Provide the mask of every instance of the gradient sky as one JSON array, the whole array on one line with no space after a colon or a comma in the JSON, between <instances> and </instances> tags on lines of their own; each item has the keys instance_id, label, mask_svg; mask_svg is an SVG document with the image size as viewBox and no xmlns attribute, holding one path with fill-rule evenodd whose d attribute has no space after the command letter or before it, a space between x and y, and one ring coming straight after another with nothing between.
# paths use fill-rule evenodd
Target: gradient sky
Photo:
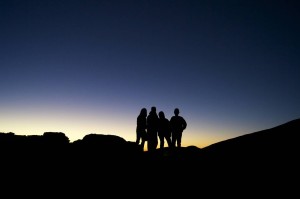
<instances>
[{"instance_id":1,"label":"gradient sky","mask_svg":"<svg viewBox=\"0 0 300 199\"><path fill-rule=\"evenodd\" d=\"M80 139L90 133L118 135L128 141L135 141L136 118L143 107L150 111L151 106L157 106L157 112L164 111L168 120L173 114L174 108L179 107L181 116L186 119L188 125L183 135L182 146L194 145L201 148L220 141L273 127L300 117L300 11L300 5L298 0L249 0L129 0L0 0L0 132L13 132L18 135L41 135L47 131L64 132L71 142Z\"/></svg>"}]
</instances>

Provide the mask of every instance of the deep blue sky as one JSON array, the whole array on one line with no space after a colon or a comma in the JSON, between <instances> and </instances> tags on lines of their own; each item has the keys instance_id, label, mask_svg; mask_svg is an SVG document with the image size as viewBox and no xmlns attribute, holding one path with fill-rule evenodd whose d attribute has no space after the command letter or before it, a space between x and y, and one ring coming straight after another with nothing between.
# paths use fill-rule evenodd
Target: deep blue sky
<instances>
[{"instance_id":1,"label":"deep blue sky","mask_svg":"<svg viewBox=\"0 0 300 199\"><path fill-rule=\"evenodd\" d=\"M158 111L164 111L167 118L172 117L174 108L179 107L182 116L186 118L188 126L183 137L183 145L194 145L201 147L226 139L276 126L300 117L300 27L300 2L295 0L275 0L271 1L259 0L248 1L228 0L124 0L68 0L0 0L0 7L0 112L0 132L15 132L16 134L35 135L48 131L64 132L71 140L81 139L86 134L93 133L118 135L129 141L135 141L135 132L136 118L141 108L146 107L149 111L152 106L156 106Z\"/></svg>"}]
</instances>

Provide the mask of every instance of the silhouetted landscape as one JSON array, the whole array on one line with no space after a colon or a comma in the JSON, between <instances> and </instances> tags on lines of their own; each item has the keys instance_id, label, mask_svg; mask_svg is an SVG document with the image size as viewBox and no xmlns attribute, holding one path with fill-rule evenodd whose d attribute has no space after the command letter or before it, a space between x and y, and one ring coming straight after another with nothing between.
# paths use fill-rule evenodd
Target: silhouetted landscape
<instances>
[{"instance_id":1,"label":"silhouetted landscape","mask_svg":"<svg viewBox=\"0 0 300 199\"><path fill-rule=\"evenodd\" d=\"M34 135L23 136L12 133L0 133L1 165L2 171L10 176L16 175L43 180L60 176L60 181L69 183L73 179L87 179L94 178L99 180L112 179L123 183L125 179L133 179L138 180L141 176L152 180L161 175L168 180L169 185L179 180L189 184L193 180L212 180L216 178L223 181L237 179L246 181L255 179L257 183L267 182L267 184L283 178L290 178L298 172L298 143L297 135L300 131L300 118L272 128L252 133L219 142L201 149L194 146L171 149L167 147L163 150L157 149L153 152L142 151L136 143L128 141L116 135L94 134L87 134L83 139L72 142L61 132L45 132L42 136ZM134 183L140 184L137 180Z\"/></svg>"}]
</instances>

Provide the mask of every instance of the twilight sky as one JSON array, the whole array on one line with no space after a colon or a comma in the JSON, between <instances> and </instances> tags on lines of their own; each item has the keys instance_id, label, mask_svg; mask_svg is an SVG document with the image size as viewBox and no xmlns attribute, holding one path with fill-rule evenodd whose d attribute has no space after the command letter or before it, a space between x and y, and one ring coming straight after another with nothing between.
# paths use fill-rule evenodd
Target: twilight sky
<instances>
[{"instance_id":1,"label":"twilight sky","mask_svg":"<svg viewBox=\"0 0 300 199\"><path fill-rule=\"evenodd\" d=\"M150 111L151 106L157 106L157 112L163 111L168 119L173 115L174 108L179 107L181 116L186 119L188 125L183 135L182 146L194 145L201 148L220 141L276 126L300 117L300 3L296 0L255 0L249 1L237 0L61 0L0 0L0 132L13 132L18 135L40 135L47 131L64 132L72 142L90 133L119 135L128 141L135 141L136 118L143 107Z\"/></svg>"}]
</instances>

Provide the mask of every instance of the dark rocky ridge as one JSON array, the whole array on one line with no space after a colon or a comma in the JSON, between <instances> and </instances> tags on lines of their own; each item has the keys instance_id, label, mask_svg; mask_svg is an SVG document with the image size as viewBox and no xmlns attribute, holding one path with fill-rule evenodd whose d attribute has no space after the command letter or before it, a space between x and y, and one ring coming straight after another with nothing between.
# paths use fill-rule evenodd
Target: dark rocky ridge
<instances>
[{"instance_id":1,"label":"dark rocky ridge","mask_svg":"<svg viewBox=\"0 0 300 199\"><path fill-rule=\"evenodd\" d=\"M184 161L203 164L218 163L234 164L238 162L251 163L260 162L269 163L267 162L295 160L297 148L297 138L300 131L300 118L272 128L244 135L216 143L201 149L195 146L181 147L183 148L172 150L166 147L163 151L158 149L151 154L148 152L144 152L133 142L127 141L123 138L116 135L94 134L88 134L82 139L70 142L67 136L61 132L46 132L42 135L16 135L13 133L0 133L0 148L3 158L12 158L16 160L19 158L28 158L32 161L37 161L41 159L53 158L57 157L60 161L64 159L68 160L84 158L86 161L101 162L101 159L108 159L112 161L125 160L138 161L151 159L151 161L155 160L160 161Z\"/></svg>"},{"instance_id":2,"label":"dark rocky ridge","mask_svg":"<svg viewBox=\"0 0 300 199\"><path fill-rule=\"evenodd\" d=\"M270 191L279 190L285 190L285 194L293 193L294 184L291 180L296 180L299 167L298 158L299 154L297 137L300 132L300 118L272 128L248 134L216 143L201 149L194 146L183 147L175 150L167 148L163 151L158 149L151 153L142 151L134 142L130 142L116 135L94 134L88 134L82 139L71 143L63 132L46 132L40 136L21 136L10 133L0 133L1 168L2 178L8 181L12 180L25 183L29 178L36 186L53 181L60 186L69 185L76 187L95 186L94 182L108 188L130 187L134 189L144 189L157 186L174 189L180 192L187 191L196 195L203 186L208 188L212 185L219 188L223 187L243 189L246 185L252 187L251 193L263 192L270 194ZM292 190L286 191L287 187ZM152 191L156 193L157 189Z\"/></svg>"}]
</instances>

